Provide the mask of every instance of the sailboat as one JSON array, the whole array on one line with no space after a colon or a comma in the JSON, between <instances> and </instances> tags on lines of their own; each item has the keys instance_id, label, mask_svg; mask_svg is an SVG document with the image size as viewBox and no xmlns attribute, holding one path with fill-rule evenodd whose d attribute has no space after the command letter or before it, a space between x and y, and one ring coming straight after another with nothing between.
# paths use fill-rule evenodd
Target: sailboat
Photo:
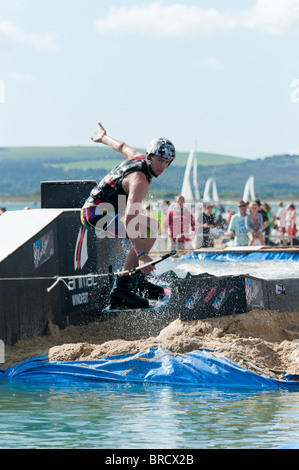
<instances>
[{"instance_id":1,"label":"sailboat","mask_svg":"<svg viewBox=\"0 0 299 470\"><path fill-rule=\"evenodd\" d=\"M249 177L245 185L243 195L243 201L246 202L253 201L257 198L255 198L254 184L254 177L253 175Z\"/></svg>"},{"instance_id":2,"label":"sailboat","mask_svg":"<svg viewBox=\"0 0 299 470\"><path fill-rule=\"evenodd\" d=\"M197 169L198 161L197 157L196 144L195 144L188 157L186 168L184 176L183 183L181 191L181 195L185 198L185 202L192 202L200 200L200 195L198 187L197 176ZM193 169L193 190L191 183L191 173Z\"/></svg>"},{"instance_id":3,"label":"sailboat","mask_svg":"<svg viewBox=\"0 0 299 470\"><path fill-rule=\"evenodd\" d=\"M219 199L218 192L215 179L214 177L210 177L206 182L204 191L203 200L204 204L208 204L212 202L216 205L219 205ZM212 197L210 197L210 192L212 189Z\"/></svg>"}]
</instances>

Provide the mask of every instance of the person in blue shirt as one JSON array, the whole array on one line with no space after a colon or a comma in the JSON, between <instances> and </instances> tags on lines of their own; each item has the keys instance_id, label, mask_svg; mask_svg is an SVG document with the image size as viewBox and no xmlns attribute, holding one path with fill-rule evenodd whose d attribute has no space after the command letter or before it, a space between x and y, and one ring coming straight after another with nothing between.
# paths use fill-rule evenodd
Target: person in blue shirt
<instances>
[{"instance_id":1,"label":"person in blue shirt","mask_svg":"<svg viewBox=\"0 0 299 470\"><path fill-rule=\"evenodd\" d=\"M239 213L233 215L228 228L230 232L230 234L234 239L234 246L247 246L249 242L245 221L246 219L246 203L243 201L239 201L238 205Z\"/></svg>"}]
</instances>

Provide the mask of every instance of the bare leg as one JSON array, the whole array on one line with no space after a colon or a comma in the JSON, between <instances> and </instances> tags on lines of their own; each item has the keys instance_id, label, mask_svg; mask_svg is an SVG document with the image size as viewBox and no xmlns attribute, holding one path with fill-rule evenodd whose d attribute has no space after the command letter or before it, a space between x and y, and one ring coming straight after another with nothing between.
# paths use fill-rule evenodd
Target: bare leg
<instances>
[{"instance_id":1,"label":"bare leg","mask_svg":"<svg viewBox=\"0 0 299 470\"><path fill-rule=\"evenodd\" d=\"M134 249L131 249L126 259L124 266L124 270L131 270L138 266L138 263L136 253ZM145 250L148 254L149 252L153 246L156 240L156 238L146 238L148 239L144 239L145 245Z\"/></svg>"},{"instance_id":2,"label":"bare leg","mask_svg":"<svg viewBox=\"0 0 299 470\"><path fill-rule=\"evenodd\" d=\"M248 232L249 241L248 246L252 246L254 244L254 240L255 240L253 237L252 233L250 232Z\"/></svg>"},{"instance_id":3,"label":"bare leg","mask_svg":"<svg viewBox=\"0 0 299 470\"><path fill-rule=\"evenodd\" d=\"M144 238L142 238L144 246L144 252L149 253L153 246L156 240L158 231L158 222L154 219L150 217L147 217L140 213L139 219L140 217L140 231L143 235ZM124 270L131 270L138 266L138 263L136 253L134 249L131 249L126 259L124 266ZM147 237L147 233L150 228L151 237Z\"/></svg>"}]
</instances>

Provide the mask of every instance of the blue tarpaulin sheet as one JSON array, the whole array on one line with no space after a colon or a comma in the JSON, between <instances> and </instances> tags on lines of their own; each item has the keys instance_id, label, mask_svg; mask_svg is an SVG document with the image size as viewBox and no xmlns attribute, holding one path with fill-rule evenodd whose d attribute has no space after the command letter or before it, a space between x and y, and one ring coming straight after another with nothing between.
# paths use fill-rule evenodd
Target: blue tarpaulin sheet
<instances>
[{"instance_id":1,"label":"blue tarpaulin sheet","mask_svg":"<svg viewBox=\"0 0 299 470\"><path fill-rule=\"evenodd\" d=\"M213 253L191 253L187 255L180 258L180 260L197 259L203 260L205 259L224 262L229 261L262 261L266 260L279 261L299 261L299 254L295 253L290 253L282 252L278 253L270 252L255 252L241 253L237 252L219 253Z\"/></svg>"},{"instance_id":2,"label":"blue tarpaulin sheet","mask_svg":"<svg viewBox=\"0 0 299 470\"><path fill-rule=\"evenodd\" d=\"M280 380L270 377L265 377L241 367L224 357L214 357L208 350L198 350L184 354L174 354L158 348L145 350L137 354L129 354L110 357L104 357L91 361L80 361L52 362L45 356L40 356L21 363L6 370L0 370L0 381L24 381L29 382L72 383L78 381L130 382L183 385L206 387L243 387L256 389L299 388L299 381L292 380L292 376L286 376Z\"/></svg>"}]
</instances>

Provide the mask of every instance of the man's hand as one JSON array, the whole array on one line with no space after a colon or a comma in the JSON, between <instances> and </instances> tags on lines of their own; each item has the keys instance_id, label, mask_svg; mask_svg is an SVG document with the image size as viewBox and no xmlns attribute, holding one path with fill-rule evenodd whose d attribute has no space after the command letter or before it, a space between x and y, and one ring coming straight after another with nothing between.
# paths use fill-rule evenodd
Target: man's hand
<instances>
[{"instance_id":1,"label":"man's hand","mask_svg":"<svg viewBox=\"0 0 299 470\"><path fill-rule=\"evenodd\" d=\"M148 263L154 260L148 255L144 255L138 262L138 264L141 269L141 271L143 274L147 274L155 270L155 266L151 265L147 266L143 268L142 267L143 265Z\"/></svg>"},{"instance_id":2,"label":"man's hand","mask_svg":"<svg viewBox=\"0 0 299 470\"><path fill-rule=\"evenodd\" d=\"M101 123L98 123L99 128L97 132L96 133L97 138L91 137L90 137L94 142L98 143L102 142L103 137L106 135L106 131L103 127Z\"/></svg>"},{"instance_id":3,"label":"man's hand","mask_svg":"<svg viewBox=\"0 0 299 470\"><path fill-rule=\"evenodd\" d=\"M122 141L116 139L107 135L106 131L100 122L98 124L99 127L96 133L96 137L90 137L91 140L96 143L102 143L110 147L114 150L120 153L124 158L129 159L140 156L142 156L142 154L131 147L127 144Z\"/></svg>"}]
</instances>

